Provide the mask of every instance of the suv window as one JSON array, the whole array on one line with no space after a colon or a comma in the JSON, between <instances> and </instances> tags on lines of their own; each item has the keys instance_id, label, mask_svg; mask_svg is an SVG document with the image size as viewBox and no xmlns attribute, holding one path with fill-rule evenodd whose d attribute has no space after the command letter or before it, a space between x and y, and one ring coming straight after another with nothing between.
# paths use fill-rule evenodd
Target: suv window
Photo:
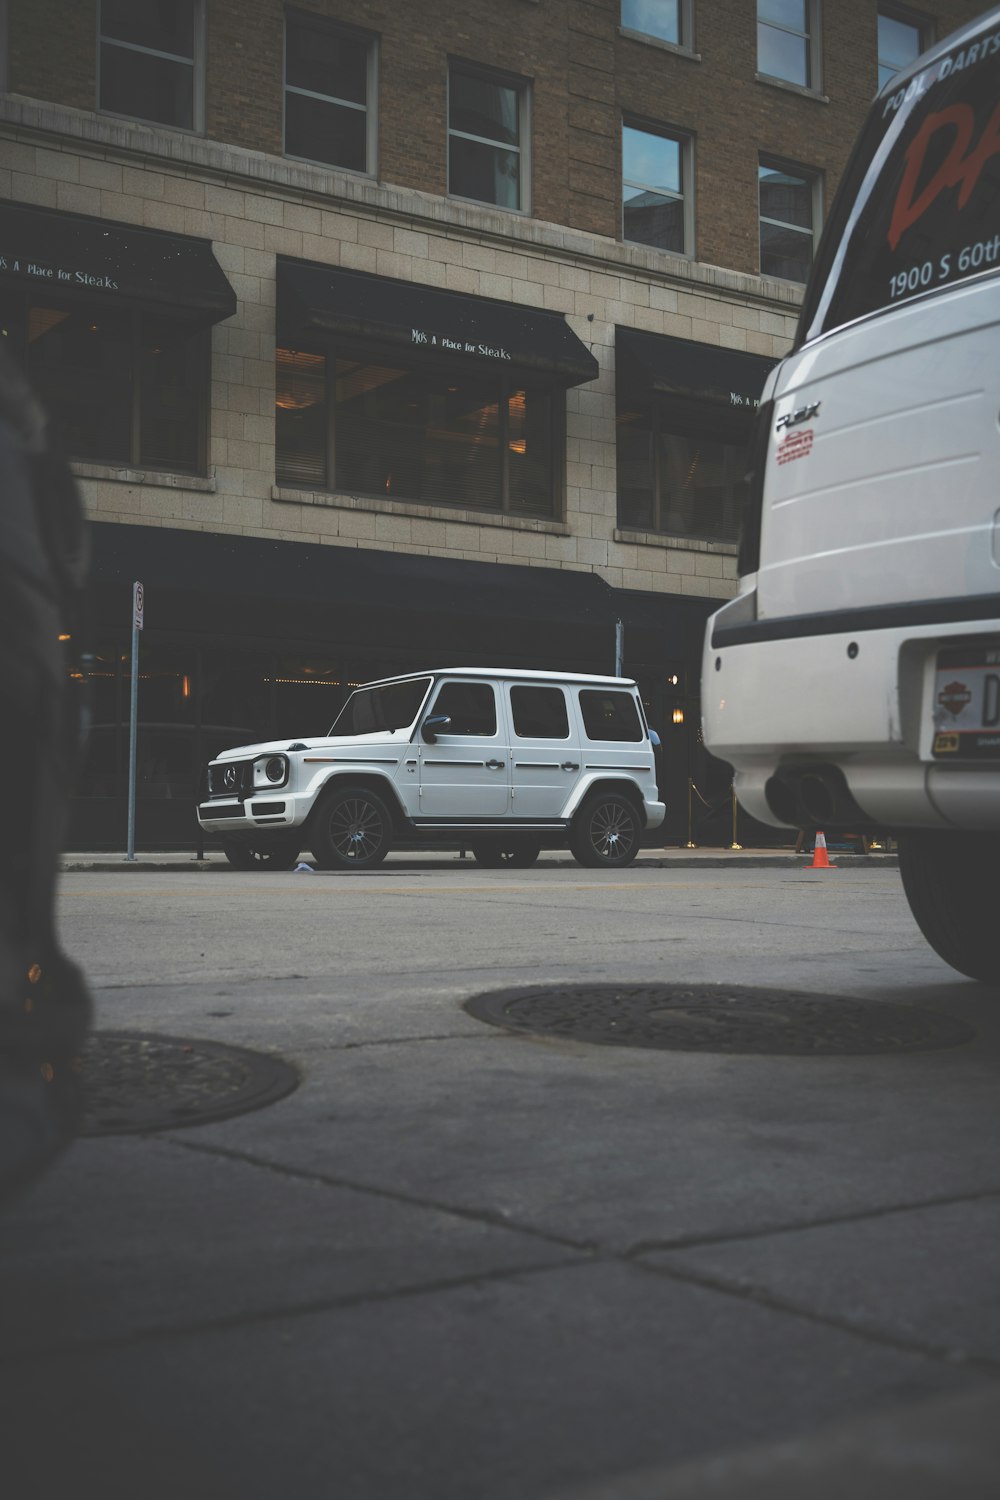
<instances>
[{"instance_id":1,"label":"suv window","mask_svg":"<svg viewBox=\"0 0 1000 1500\"><path fill-rule=\"evenodd\" d=\"M430 684L430 678L422 678L378 687L364 688L351 694L330 731L330 735L352 735L408 728L414 721Z\"/></svg>"},{"instance_id":2,"label":"suv window","mask_svg":"<svg viewBox=\"0 0 1000 1500\"><path fill-rule=\"evenodd\" d=\"M586 733L589 740L637 742L645 737L633 697L627 692L611 690L580 690L580 704Z\"/></svg>"},{"instance_id":3,"label":"suv window","mask_svg":"<svg viewBox=\"0 0 1000 1500\"><path fill-rule=\"evenodd\" d=\"M452 721L444 733L454 735L471 735L490 736L496 734L497 724L495 692L493 686L483 683L451 682L443 685L433 705L432 713L447 715Z\"/></svg>"},{"instance_id":4,"label":"suv window","mask_svg":"<svg viewBox=\"0 0 1000 1500\"><path fill-rule=\"evenodd\" d=\"M562 689L553 687L521 687L511 687L510 694L514 735L525 738L564 739L569 738L569 725L565 696Z\"/></svg>"},{"instance_id":5,"label":"suv window","mask_svg":"<svg viewBox=\"0 0 1000 1500\"><path fill-rule=\"evenodd\" d=\"M865 315L894 306L1000 265L1000 104L1000 32L987 29L942 54L920 72L876 100L842 184L820 250L799 329L799 343Z\"/></svg>"}]
</instances>

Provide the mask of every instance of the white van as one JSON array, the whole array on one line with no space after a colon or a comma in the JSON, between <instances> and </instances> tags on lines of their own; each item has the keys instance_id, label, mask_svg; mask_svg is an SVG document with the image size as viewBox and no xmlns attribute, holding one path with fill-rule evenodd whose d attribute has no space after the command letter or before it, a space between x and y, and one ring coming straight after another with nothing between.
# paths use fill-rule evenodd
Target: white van
<instances>
[{"instance_id":1,"label":"white van","mask_svg":"<svg viewBox=\"0 0 1000 1500\"><path fill-rule=\"evenodd\" d=\"M710 750L734 766L738 799L765 823L810 829L883 829L898 836L903 883L915 918L938 953L962 973L999 984L1000 836L1000 9L994 9L929 51L878 94L844 177L817 255L793 351L772 373L765 387L751 460L738 596L708 622L703 666L704 732Z\"/></svg>"}]
</instances>

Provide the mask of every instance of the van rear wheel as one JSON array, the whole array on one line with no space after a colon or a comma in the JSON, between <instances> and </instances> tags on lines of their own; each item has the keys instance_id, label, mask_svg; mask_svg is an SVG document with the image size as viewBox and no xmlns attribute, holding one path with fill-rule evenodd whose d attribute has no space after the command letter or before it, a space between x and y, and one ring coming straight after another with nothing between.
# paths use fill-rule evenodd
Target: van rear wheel
<instances>
[{"instance_id":1,"label":"van rear wheel","mask_svg":"<svg viewBox=\"0 0 1000 1500\"><path fill-rule=\"evenodd\" d=\"M1000 954L995 935L997 913L1000 908L1000 889L996 861L1000 851L998 834L951 831L915 831L898 835L899 863L904 890L912 913L927 941L944 961L963 974L987 984L1000 987Z\"/></svg>"}]
</instances>

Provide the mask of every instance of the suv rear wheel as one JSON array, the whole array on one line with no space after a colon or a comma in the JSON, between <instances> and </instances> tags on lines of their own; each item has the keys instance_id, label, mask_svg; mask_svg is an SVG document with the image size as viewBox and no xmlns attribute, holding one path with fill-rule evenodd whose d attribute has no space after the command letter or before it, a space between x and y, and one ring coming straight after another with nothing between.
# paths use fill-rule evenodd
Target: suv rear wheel
<instances>
[{"instance_id":1,"label":"suv rear wheel","mask_svg":"<svg viewBox=\"0 0 1000 1500\"><path fill-rule=\"evenodd\" d=\"M475 840L470 846L475 859L480 864L486 867L495 868L506 866L521 868L530 866L536 861L540 852L540 844L527 838L523 840L508 837L504 839Z\"/></svg>"},{"instance_id":2,"label":"suv rear wheel","mask_svg":"<svg viewBox=\"0 0 1000 1500\"><path fill-rule=\"evenodd\" d=\"M951 831L912 831L898 836L899 863L904 890L912 913L928 942L944 961L963 974L987 984L1000 985L1000 955L995 936L998 907L998 886L995 860L1000 851L998 834Z\"/></svg>"},{"instance_id":3,"label":"suv rear wheel","mask_svg":"<svg viewBox=\"0 0 1000 1500\"><path fill-rule=\"evenodd\" d=\"M248 840L232 837L223 837L222 842L223 850L229 863L235 868L242 870L266 869L277 870L289 870L296 861L301 848L300 837L297 833L293 835L277 835L267 838Z\"/></svg>"},{"instance_id":4,"label":"suv rear wheel","mask_svg":"<svg viewBox=\"0 0 1000 1500\"><path fill-rule=\"evenodd\" d=\"M372 868L383 861L390 848L392 836L392 817L384 801L367 787L348 786L327 792L316 808L311 829L311 846L319 866L326 869L356 869Z\"/></svg>"},{"instance_id":5,"label":"suv rear wheel","mask_svg":"<svg viewBox=\"0 0 1000 1500\"><path fill-rule=\"evenodd\" d=\"M633 802L625 794L609 793L595 793L586 799L574 819L570 834L570 846L577 861L587 867L624 867L634 860L640 847L641 825L639 814Z\"/></svg>"}]
</instances>

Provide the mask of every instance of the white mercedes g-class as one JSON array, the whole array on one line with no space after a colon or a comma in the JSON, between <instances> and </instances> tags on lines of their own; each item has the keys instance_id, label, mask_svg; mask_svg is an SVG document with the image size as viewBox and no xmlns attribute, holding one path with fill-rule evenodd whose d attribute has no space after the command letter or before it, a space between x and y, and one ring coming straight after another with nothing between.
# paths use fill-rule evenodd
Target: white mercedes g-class
<instances>
[{"instance_id":1,"label":"white mercedes g-class","mask_svg":"<svg viewBox=\"0 0 1000 1500\"><path fill-rule=\"evenodd\" d=\"M654 745L635 682L622 678L521 670L457 668L410 674L362 685L351 694L327 736L241 746L225 752L208 765L207 790L197 809L204 832L220 837L227 857L237 868L289 869L307 848L322 868L362 870L378 865L396 841L461 842L482 865L530 865L543 847L568 844L577 860L586 866L620 868L635 859L644 830L659 827L666 811L657 794Z\"/></svg>"}]
</instances>

